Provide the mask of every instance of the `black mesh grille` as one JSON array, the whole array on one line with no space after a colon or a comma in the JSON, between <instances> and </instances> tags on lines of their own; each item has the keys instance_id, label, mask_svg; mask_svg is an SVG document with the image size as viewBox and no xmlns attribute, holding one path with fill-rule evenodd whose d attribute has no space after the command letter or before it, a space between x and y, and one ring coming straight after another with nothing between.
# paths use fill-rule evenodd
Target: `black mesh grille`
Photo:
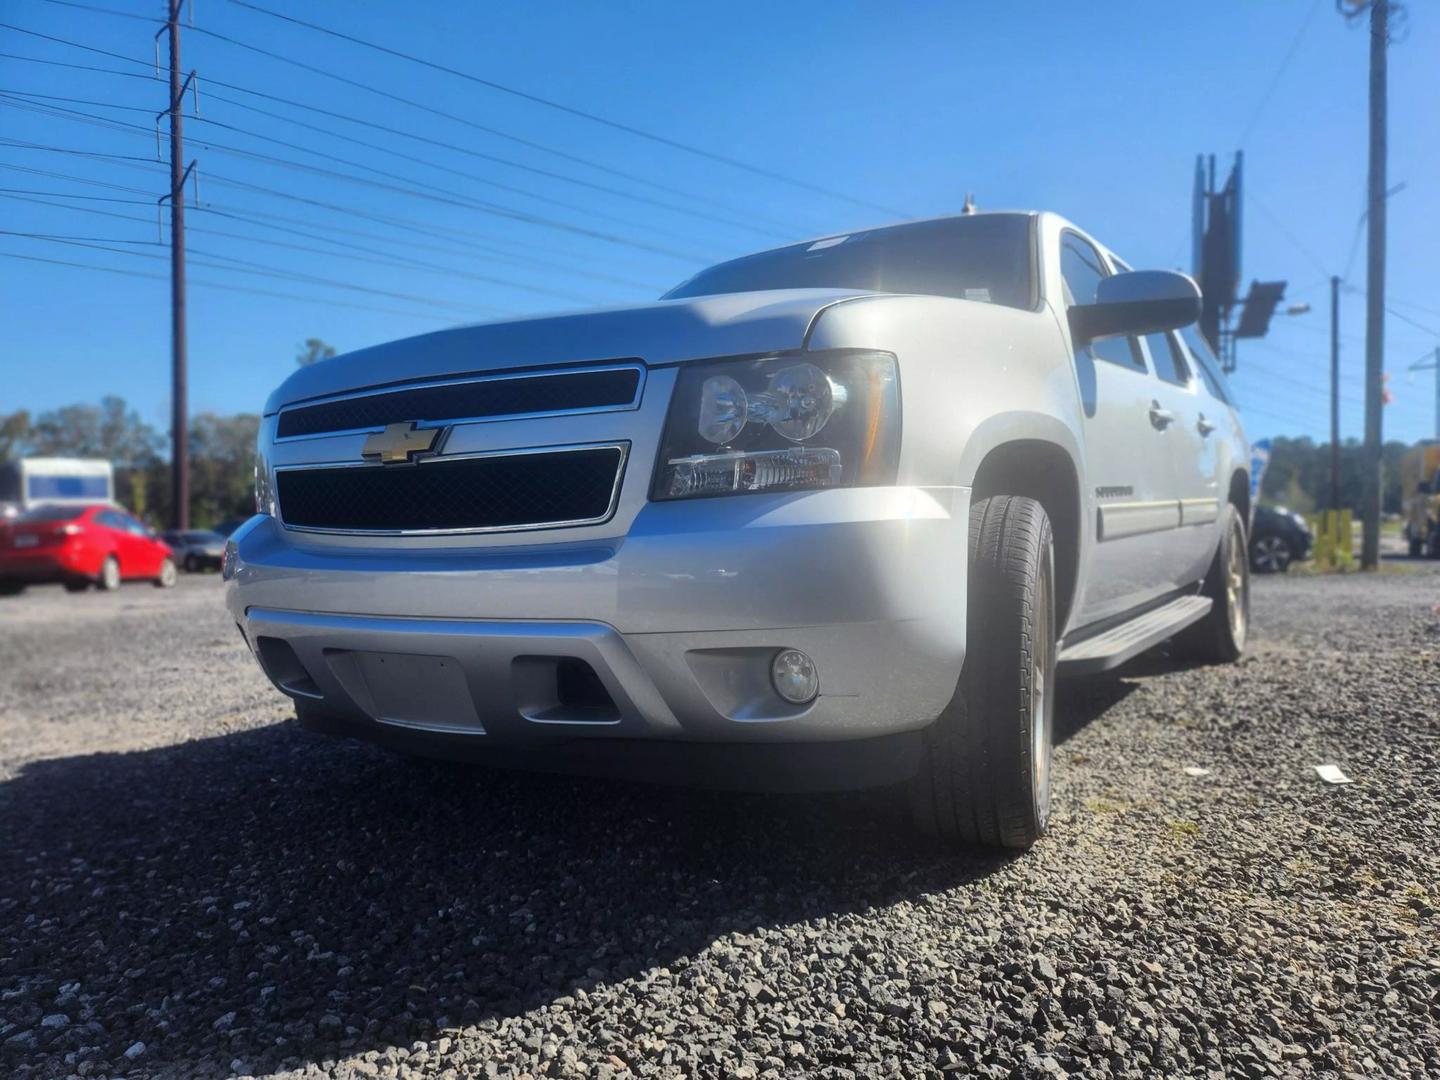
<instances>
[{"instance_id":1,"label":"black mesh grille","mask_svg":"<svg viewBox=\"0 0 1440 1080\"><path fill-rule=\"evenodd\" d=\"M280 470L276 475L281 516L286 525L326 530L394 531L399 530L451 530L529 526L600 519L607 515L624 453L613 447L449 460L433 459L408 465Z\"/></svg>"},{"instance_id":2,"label":"black mesh grille","mask_svg":"<svg viewBox=\"0 0 1440 1080\"><path fill-rule=\"evenodd\" d=\"M277 437L285 437L375 427L401 421L430 421L528 414L622 406L633 402L641 374L635 368L577 371L539 376L493 379L405 389L286 410L278 418Z\"/></svg>"}]
</instances>

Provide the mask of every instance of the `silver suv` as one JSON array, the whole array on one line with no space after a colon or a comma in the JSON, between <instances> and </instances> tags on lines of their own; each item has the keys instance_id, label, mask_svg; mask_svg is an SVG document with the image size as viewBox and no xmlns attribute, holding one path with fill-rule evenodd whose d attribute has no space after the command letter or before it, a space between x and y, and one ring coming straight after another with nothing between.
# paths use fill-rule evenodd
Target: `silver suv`
<instances>
[{"instance_id":1,"label":"silver suv","mask_svg":"<svg viewBox=\"0 0 1440 1080\"><path fill-rule=\"evenodd\" d=\"M1086 234L1051 213L992 213L901 224L764 252L708 268L651 305L456 328L361 351L297 371L267 401L259 442L257 513L227 544L228 605L261 665L307 726L426 754L671 781L810 790L904 784L920 824L950 843L1026 847L1044 832L1049 808L1055 676L1107 669L1170 637L1203 660L1235 660L1245 645L1248 593L1249 452L1218 366L1192 327L1201 299L1183 274L1131 270Z\"/></svg>"}]
</instances>

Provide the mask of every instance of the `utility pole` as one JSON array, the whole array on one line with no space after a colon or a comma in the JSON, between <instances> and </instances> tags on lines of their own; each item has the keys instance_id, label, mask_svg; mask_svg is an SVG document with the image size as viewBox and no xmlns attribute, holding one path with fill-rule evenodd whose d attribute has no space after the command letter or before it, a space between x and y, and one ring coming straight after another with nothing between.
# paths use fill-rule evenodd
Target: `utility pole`
<instances>
[{"instance_id":1,"label":"utility pole","mask_svg":"<svg viewBox=\"0 0 1440 1080\"><path fill-rule=\"evenodd\" d=\"M168 20L164 32L168 33L169 54L170 190L168 196L171 220L172 390L172 526L185 531L190 525L189 505L188 390L184 212L184 182L190 170L183 165L182 100L188 78L182 82L180 71L180 10L183 0L167 0Z\"/></svg>"},{"instance_id":2,"label":"utility pole","mask_svg":"<svg viewBox=\"0 0 1440 1080\"><path fill-rule=\"evenodd\" d=\"M1369 138L1366 315L1365 436L1364 459L1362 569L1378 569L1381 498L1382 381L1385 292L1387 76L1388 16L1390 0L1370 0Z\"/></svg>"},{"instance_id":3,"label":"utility pole","mask_svg":"<svg viewBox=\"0 0 1440 1080\"><path fill-rule=\"evenodd\" d=\"M1337 512L1340 508L1340 501L1339 390L1339 305L1340 277L1332 276L1330 280L1331 292L1331 346L1330 369L1331 391L1330 414L1330 494L1329 509Z\"/></svg>"}]
</instances>

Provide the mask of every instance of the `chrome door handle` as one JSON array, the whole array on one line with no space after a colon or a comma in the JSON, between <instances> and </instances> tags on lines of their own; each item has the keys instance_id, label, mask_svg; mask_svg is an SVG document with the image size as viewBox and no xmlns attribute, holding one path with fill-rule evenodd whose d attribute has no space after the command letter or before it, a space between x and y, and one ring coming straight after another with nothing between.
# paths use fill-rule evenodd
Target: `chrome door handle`
<instances>
[{"instance_id":1,"label":"chrome door handle","mask_svg":"<svg viewBox=\"0 0 1440 1080\"><path fill-rule=\"evenodd\" d=\"M1203 437L1207 437L1216 430L1216 425L1207 421L1202 413L1199 415L1196 426L1198 433Z\"/></svg>"},{"instance_id":2,"label":"chrome door handle","mask_svg":"<svg viewBox=\"0 0 1440 1080\"><path fill-rule=\"evenodd\" d=\"M1175 415L1172 411L1162 408L1158 401L1153 401L1149 411L1149 415L1152 425L1158 429L1162 430L1169 426L1175 419Z\"/></svg>"}]
</instances>

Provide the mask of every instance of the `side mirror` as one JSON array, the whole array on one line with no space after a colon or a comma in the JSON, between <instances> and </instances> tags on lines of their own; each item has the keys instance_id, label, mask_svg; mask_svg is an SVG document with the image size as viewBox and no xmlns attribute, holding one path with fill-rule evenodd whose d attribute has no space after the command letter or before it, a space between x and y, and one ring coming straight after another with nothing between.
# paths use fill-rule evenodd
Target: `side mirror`
<instances>
[{"instance_id":1,"label":"side mirror","mask_svg":"<svg viewBox=\"0 0 1440 1080\"><path fill-rule=\"evenodd\" d=\"M1199 317L1201 309L1201 293L1194 281L1186 275L1170 271L1128 271L1100 279L1094 303L1070 307L1068 315L1072 336L1077 347L1105 338L1129 335L1143 335L1177 329L1194 323Z\"/></svg>"}]
</instances>

